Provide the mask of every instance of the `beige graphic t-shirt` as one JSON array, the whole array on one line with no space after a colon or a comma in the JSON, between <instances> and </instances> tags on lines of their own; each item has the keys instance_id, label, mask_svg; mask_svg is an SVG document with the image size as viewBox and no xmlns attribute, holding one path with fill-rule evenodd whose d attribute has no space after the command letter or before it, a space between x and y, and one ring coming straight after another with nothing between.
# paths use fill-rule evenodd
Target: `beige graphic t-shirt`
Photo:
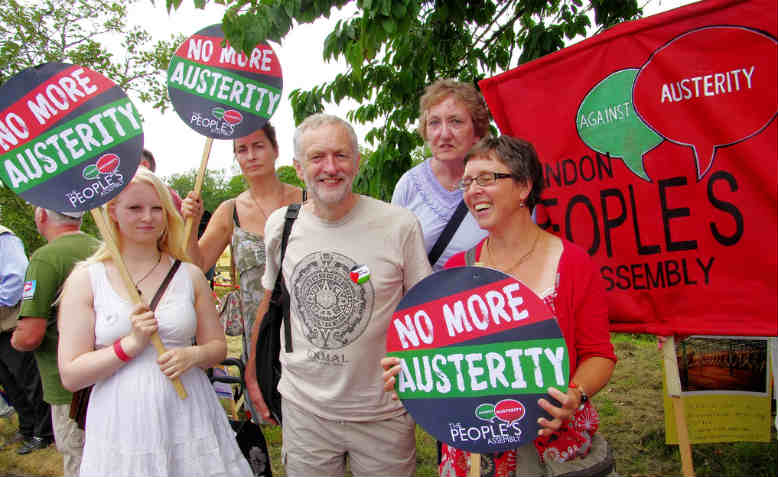
<instances>
[{"instance_id":1,"label":"beige graphic t-shirt","mask_svg":"<svg viewBox=\"0 0 778 477\"><path fill-rule=\"evenodd\" d=\"M405 292L431 272L417 218L408 210L361 195L354 208L338 222L327 222L315 216L307 206L302 208L291 232L283 265L284 278L291 297L292 354L281 350L282 377L278 387L283 398L313 414L332 420L364 421L385 419L404 413L401 402L392 400L390 393L384 392L380 359L386 355L386 335L390 319ZM268 263L261 283L265 289L273 289L277 274L281 238L286 210L285 206L271 214L264 229Z\"/></svg>"}]
</instances>

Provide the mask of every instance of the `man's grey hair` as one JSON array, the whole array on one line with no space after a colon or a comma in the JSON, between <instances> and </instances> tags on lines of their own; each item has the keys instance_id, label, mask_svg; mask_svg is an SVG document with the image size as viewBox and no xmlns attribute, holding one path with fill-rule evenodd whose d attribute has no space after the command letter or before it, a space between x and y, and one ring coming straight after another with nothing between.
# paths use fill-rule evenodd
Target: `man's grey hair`
<instances>
[{"instance_id":1,"label":"man's grey hair","mask_svg":"<svg viewBox=\"0 0 778 477\"><path fill-rule=\"evenodd\" d=\"M82 217L75 218L47 208L41 208L46 211L49 218L53 221L59 224L76 225L81 225Z\"/></svg>"},{"instance_id":2,"label":"man's grey hair","mask_svg":"<svg viewBox=\"0 0 778 477\"><path fill-rule=\"evenodd\" d=\"M295 157L295 161L302 162L305 158L303 157L304 151L301 150L302 146L302 138L308 131L317 129L323 126L336 124L342 126L346 130L350 137L355 155L355 160L359 153L357 136L352 126L346 121L336 116L324 113L316 113L306 118L296 129L293 137L293 141Z\"/></svg>"}]
</instances>

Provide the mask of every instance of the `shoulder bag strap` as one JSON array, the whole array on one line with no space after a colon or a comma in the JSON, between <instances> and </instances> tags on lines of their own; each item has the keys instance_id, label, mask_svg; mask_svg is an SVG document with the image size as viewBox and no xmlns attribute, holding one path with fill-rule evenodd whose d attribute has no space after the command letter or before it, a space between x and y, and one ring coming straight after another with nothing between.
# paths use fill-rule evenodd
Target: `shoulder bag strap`
<instances>
[{"instance_id":1,"label":"shoulder bag strap","mask_svg":"<svg viewBox=\"0 0 778 477\"><path fill-rule=\"evenodd\" d=\"M434 245L428 255L428 259L431 265L434 265L438 260L447 246L467 213L467 207L463 199L462 200Z\"/></svg>"},{"instance_id":2,"label":"shoulder bag strap","mask_svg":"<svg viewBox=\"0 0 778 477\"><path fill-rule=\"evenodd\" d=\"M293 203L288 206L285 218L285 222L282 236L279 269L271 300L282 305L284 326L285 346L286 352L292 352L291 327L289 317L289 297L284 283L282 271L282 265L292 226L298 215L301 205L298 203Z\"/></svg>"},{"instance_id":3,"label":"shoulder bag strap","mask_svg":"<svg viewBox=\"0 0 778 477\"><path fill-rule=\"evenodd\" d=\"M233 199L232 200L233 211L232 216L234 225L240 227L240 222L239 217L237 211L237 198Z\"/></svg>"},{"instance_id":4,"label":"shoulder bag strap","mask_svg":"<svg viewBox=\"0 0 778 477\"><path fill-rule=\"evenodd\" d=\"M156 307L169 284L181 264L181 260L175 260L168 273L160 285L153 298L149 306L150 310L154 311Z\"/></svg>"},{"instance_id":5,"label":"shoulder bag strap","mask_svg":"<svg viewBox=\"0 0 778 477\"><path fill-rule=\"evenodd\" d=\"M467 250L465 254L465 262L466 266L474 266L476 262L476 253L478 245L475 246Z\"/></svg>"}]
</instances>

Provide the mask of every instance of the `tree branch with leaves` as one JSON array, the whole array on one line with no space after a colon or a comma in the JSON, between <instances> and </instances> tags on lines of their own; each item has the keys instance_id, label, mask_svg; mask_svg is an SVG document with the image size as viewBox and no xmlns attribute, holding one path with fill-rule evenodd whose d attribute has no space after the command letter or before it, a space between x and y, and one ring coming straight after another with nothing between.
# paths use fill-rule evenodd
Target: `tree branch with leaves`
<instances>
[{"instance_id":1,"label":"tree branch with leaves","mask_svg":"<svg viewBox=\"0 0 778 477\"><path fill-rule=\"evenodd\" d=\"M337 104L347 97L359 104L347 114L349 121L363 124L378 123L364 137L375 149L367 161L363 161L357 186L384 200L389 199L397 179L411 166L411 152L422 146L422 139L415 130L419 99L425 87L437 79L447 77L474 83L560 49L569 41L642 15L636 0L518 0L500 1L478 0L356 0L357 13L350 18L339 21L324 42L322 56L324 60L343 59L348 63L347 71L306 91L294 90L289 95L297 124L312 113L323 111L326 103ZM296 24L312 22L349 3L342 0L213 0L228 6L222 22L226 37L233 46L248 51L257 44L269 40L279 42ZM167 0L168 8L177 8L183 0ZM196 0L195 4L205 5L206 0Z\"/></svg>"}]
</instances>

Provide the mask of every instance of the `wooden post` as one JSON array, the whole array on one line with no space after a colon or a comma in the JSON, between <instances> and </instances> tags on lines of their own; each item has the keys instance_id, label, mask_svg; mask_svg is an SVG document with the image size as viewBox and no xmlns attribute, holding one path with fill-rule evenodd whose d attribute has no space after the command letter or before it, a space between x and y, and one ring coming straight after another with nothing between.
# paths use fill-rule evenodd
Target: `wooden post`
<instances>
[{"instance_id":1,"label":"wooden post","mask_svg":"<svg viewBox=\"0 0 778 477\"><path fill-rule=\"evenodd\" d=\"M468 476L471 477L480 477L481 461L481 454L477 453L470 453L470 468Z\"/></svg>"},{"instance_id":2,"label":"wooden post","mask_svg":"<svg viewBox=\"0 0 778 477\"><path fill-rule=\"evenodd\" d=\"M209 158L213 141L213 138L207 137L200 166L196 179L194 187L194 194L199 197L201 192L204 176ZM193 217L188 217L185 222L184 243L184 249L187 249L193 225Z\"/></svg>"},{"instance_id":3,"label":"wooden post","mask_svg":"<svg viewBox=\"0 0 778 477\"><path fill-rule=\"evenodd\" d=\"M676 350L674 337L671 335L663 345L663 357L665 366L666 382L667 390L673 404L673 412L675 417L679 448L681 456L682 470L684 476L691 477L695 476L692 457L685 416L685 410L683 401L681 395L681 388L679 372L676 354Z\"/></svg>"},{"instance_id":4,"label":"wooden post","mask_svg":"<svg viewBox=\"0 0 778 477\"><path fill-rule=\"evenodd\" d=\"M142 303L141 298L131 278L123 261L117 245L116 239L110 231L107 218L103 213L102 208L91 209L91 213L116 266L124 283L130 297L130 301L134 304ZM166 351L157 331L151 337L151 341L159 356ZM187 398L187 394L179 378L175 378L172 382L179 396L182 400Z\"/></svg>"}]
</instances>

